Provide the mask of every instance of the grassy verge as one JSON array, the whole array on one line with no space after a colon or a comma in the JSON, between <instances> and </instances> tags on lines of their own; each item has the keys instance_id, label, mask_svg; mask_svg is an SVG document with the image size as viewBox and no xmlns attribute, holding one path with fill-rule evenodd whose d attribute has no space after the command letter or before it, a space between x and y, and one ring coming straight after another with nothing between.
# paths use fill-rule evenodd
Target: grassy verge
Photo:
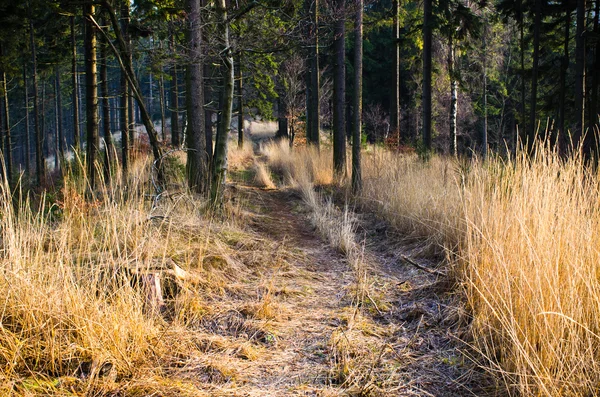
<instances>
[{"instance_id":1,"label":"grassy verge","mask_svg":"<svg viewBox=\"0 0 600 397\"><path fill-rule=\"evenodd\" d=\"M147 184L149 163L143 159L135 164L127 184L118 181L104 185L96 200L86 199L85 176L68 176L59 191L43 196L40 205L34 207L26 200L15 209L5 187L1 187L0 225L0 395L43 395L196 396L211 395L225 385L232 390L241 378L239 361L254 359L262 347L261 338L269 333L262 318L270 305L257 297L254 288L245 284L264 269L282 266L286 256L273 243L259 239L229 221L215 222L200 211L205 203L183 191L152 200L153 193ZM148 305L147 290L139 281L142 275L158 271L164 273L165 305L161 313ZM256 314L250 309L240 314L249 300L257 302ZM173 273L173 263L186 271L185 279Z\"/></svg>"},{"instance_id":2,"label":"grassy verge","mask_svg":"<svg viewBox=\"0 0 600 397\"><path fill-rule=\"evenodd\" d=\"M363 161L364 190L360 201L391 224L410 240L425 242L424 255L449 253L450 263L465 293L465 300L473 317L468 341L482 356L480 364L496 375L511 392L533 396L596 395L600 378L600 321L599 245L600 217L600 178L578 158L564 161L555 153L540 147L535 158L529 160L521 154L510 161L491 159L485 163L469 162L437 157L426 163L413 156L402 156L380 149L370 148ZM286 175L291 175L302 189L302 178L315 183L331 183L329 152L323 151L317 155L301 149L289 154L283 146L272 145L265 151L273 167Z\"/></svg>"}]
</instances>

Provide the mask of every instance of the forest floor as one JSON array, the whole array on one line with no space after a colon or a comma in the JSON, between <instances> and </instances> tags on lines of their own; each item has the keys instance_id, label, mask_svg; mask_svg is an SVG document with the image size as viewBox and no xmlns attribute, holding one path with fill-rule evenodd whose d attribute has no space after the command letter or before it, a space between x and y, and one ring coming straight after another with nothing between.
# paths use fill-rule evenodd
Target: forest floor
<instances>
[{"instance_id":1,"label":"forest floor","mask_svg":"<svg viewBox=\"0 0 600 397\"><path fill-rule=\"evenodd\" d=\"M452 283L437 270L436 260L418 259L419 267L404 259L419 251L418 243L407 244L383 221L355 207L356 230L365 272L360 276L367 292L363 300L357 300L358 276L345 255L330 244L310 222L309 209L298 191L291 188L263 189L253 184L246 169L231 172L234 196L252 233L266 240L276 242L283 250L291 252L294 259L281 266L275 266L247 284L246 288L255 289L262 304L262 317L270 333L261 342L262 353L242 363L243 380L236 385L234 395L263 396L304 395L321 396L354 395L439 396L478 396L495 394L493 385L464 354L469 355L467 346L461 342L467 332L468 316ZM217 388L227 394L227 384Z\"/></svg>"}]
</instances>

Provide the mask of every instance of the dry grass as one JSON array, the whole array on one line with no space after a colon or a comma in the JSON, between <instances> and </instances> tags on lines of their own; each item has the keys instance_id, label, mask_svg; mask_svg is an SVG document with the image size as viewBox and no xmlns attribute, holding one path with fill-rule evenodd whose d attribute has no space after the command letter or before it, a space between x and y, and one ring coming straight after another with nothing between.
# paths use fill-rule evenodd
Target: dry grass
<instances>
[{"instance_id":1,"label":"dry grass","mask_svg":"<svg viewBox=\"0 0 600 397\"><path fill-rule=\"evenodd\" d=\"M480 362L500 379L511 393L532 396L578 396L597 395L600 378L600 285L598 281L600 272L600 177L577 158L564 161L555 153L541 147L533 160L522 155L512 160L491 159L485 163L476 161L466 162L436 157L425 163L415 156L401 156L378 148L369 148L363 159L364 192L360 200L410 239L427 242L426 255L448 252L463 285L468 305L473 317L470 344L486 358ZM330 158L330 153L322 152L317 163L307 160L308 153L299 150L291 156L283 146L279 154L270 152L271 148L266 151L275 168L286 173L303 190L305 199L313 209L313 218L318 214L316 194L302 187L317 180L313 175L325 175L332 166L320 157ZM331 343L342 348L345 342L341 336ZM347 373L344 360L339 361L342 375ZM297 170L303 167L309 171L303 174ZM326 213L327 204L320 207Z\"/></svg>"},{"instance_id":2,"label":"dry grass","mask_svg":"<svg viewBox=\"0 0 600 397\"><path fill-rule=\"evenodd\" d=\"M237 377L229 362L237 357L250 360L259 350L251 348L255 342L232 331L233 327L251 328L256 336L262 326L242 317L235 323L219 323L223 311L240 306L227 296L247 297L249 301L255 293L243 285L257 272L276 264L264 259L264 252L278 252L272 243L261 240L226 222L217 224L201 213L202 203L184 193L154 202L148 198L148 161L137 162L125 189L119 180L102 188L98 199L85 199L85 177L67 177L61 192L45 196L38 208L30 209L29 201L24 201L15 210L4 186L0 210L0 307L0 395L122 395L200 396ZM189 272L190 277L171 286L166 293L166 312L149 311L145 291L131 274L143 274L147 269L168 268L172 262ZM262 316L268 316L269 301L262 301ZM217 322L221 326L221 337L213 327Z\"/></svg>"},{"instance_id":3,"label":"dry grass","mask_svg":"<svg viewBox=\"0 0 600 397\"><path fill-rule=\"evenodd\" d=\"M600 258L599 244L600 218L600 179L577 159L563 162L557 154L545 150L531 161L522 156L509 165L497 160L476 168L469 177L464 197L467 231L461 250L464 262L469 302L475 313L474 326L476 340L482 352L496 364L498 370L514 390L524 395L597 395L600 378L599 352L600 344L600 285L598 281Z\"/></svg>"}]
</instances>

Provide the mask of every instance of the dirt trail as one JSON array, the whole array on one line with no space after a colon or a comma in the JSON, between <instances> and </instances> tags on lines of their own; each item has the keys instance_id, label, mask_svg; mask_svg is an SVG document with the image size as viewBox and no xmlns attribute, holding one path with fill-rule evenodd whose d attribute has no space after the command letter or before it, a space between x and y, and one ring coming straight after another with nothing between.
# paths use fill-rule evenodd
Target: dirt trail
<instances>
[{"instance_id":1,"label":"dirt trail","mask_svg":"<svg viewBox=\"0 0 600 397\"><path fill-rule=\"evenodd\" d=\"M330 247L309 222L307 209L298 193L291 190L266 190L238 182L237 190L247 214L250 228L264 238L276 241L298 254L292 270L272 272L263 283L267 283L272 294L277 319L272 324L277 335L277 343L270 346L267 353L247 363L244 395L278 396L301 395L321 396L348 395L446 396L491 395L489 384L463 357L457 337L463 331L468 319L446 281L402 261L400 253L407 254L406 247L393 243L384 223L374 221L368 214L359 215L359 236L364 249L363 260L368 270L369 295L365 305L357 305L351 300L356 277L343 254Z\"/></svg>"}]
</instances>

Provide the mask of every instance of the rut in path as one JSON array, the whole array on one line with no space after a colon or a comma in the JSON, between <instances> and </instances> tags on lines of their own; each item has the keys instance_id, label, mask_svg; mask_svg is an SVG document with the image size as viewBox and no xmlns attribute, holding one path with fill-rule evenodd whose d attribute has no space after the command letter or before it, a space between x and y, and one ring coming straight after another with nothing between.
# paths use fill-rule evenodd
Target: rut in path
<instances>
[{"instance_id":1,"label":"rut in path","mask_svg":"<svg viewBox=\"0 0 600 397\"><path fill-rule=\"evenodd\" d=\"M459 350L464 347L458 340L467 322L467 317L446 281L402 261L400 253L407 255L406 247L390 241L386 225L365 214L358 216L358 234L367 271L368 297L358 304L355 298L357 276L343 254L332 248L310 223L307 209L298 193L292 190L265 190L239 183L237 191L251 229L263 237L280 243L299 254L294 271L281 272L274 270L263 283L272 289L278 315L272 325L277 331L277 342L270 346L267 353L248 363L245 369L244 395L282 396L286 395L387 395L410 396L456 396L491 395L493 390L485 377L476 371Z\"/></svg>"}]
</instances>

